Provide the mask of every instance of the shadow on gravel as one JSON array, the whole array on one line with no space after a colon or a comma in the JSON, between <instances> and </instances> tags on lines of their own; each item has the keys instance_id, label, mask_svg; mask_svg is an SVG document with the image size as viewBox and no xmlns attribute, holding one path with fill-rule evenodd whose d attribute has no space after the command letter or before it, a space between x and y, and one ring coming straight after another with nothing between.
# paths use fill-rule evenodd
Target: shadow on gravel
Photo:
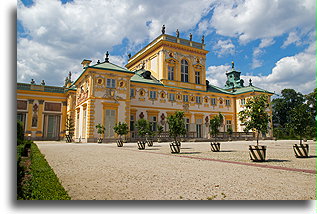
<instances>
[{"instance_id":1,"label":"shadow on gravel","mask_svg":"<svg viewBox=\"0 0 317 214\"><path fill-rule=\"evenodd\" d=\"M150 148L145 149L148 150L158 150L160 149Z\"/></svg>"},{"instance_id":2,"label":"shadow on gravel","mask_svg":"<svg viewBox=\"0 0 317 214\"><path fill-rule=\"evenodd\" d=\"M306 158L316 158L317 156L312 155L308 157Z\"/></svg>"},{"instance_id":3,"label":"shadow on gravel","mask_svg":"<svg viewBox=\"0 0 317 214\"><path fill-rule=\"evenodd\" d=\"M221 150L218 152L236 152L236 150Z\"/></svg>"},{"instance_id":4,"label":"shadow on gravel","mask_svg":"<svg viewBox=\"0 0 317 214\"><path fill-rule=\"evenodd\" d=\"M202 152L181 152L178 154L200 154Z\"/></svg>"},{"instance_id":5,"label":"shadow on gravel","mask_svg":"<svg viewBox=\"0 0 317 214\"><path fill-rule=\"evenodd\" d=\"M286 160L274 159L269 159L264 162L290 162L290 160Z\"/></svg>"},{"instance_id":6,"label":"shadow on gravel","mask_svg":"<svg viewBox=\"0 0 317 214\"><path fill-rule=\"evenodd\" d=\"M191 148L180 148L183 149L193 149Z\"/></svg>"}]
</instances>

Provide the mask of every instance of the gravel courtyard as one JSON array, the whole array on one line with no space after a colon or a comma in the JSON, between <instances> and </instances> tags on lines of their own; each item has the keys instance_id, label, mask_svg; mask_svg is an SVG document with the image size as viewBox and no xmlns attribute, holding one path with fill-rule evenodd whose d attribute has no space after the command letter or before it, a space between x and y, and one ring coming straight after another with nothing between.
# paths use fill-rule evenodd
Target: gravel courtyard
<instances>
[{"instance_id":1,"label":"gravel courtyard","mask_svg":"<svg viewBox=\"0 0 317 214\"><path fill-rule=\"evenodd\" d=\"M119 149L114 143L109 144L50 142L36 142L40 150L59 178L62 184L73 200L202 200L314 200L316 196L316 146L314 141L308 141L311 157L303 159L296 159L291 145L299 141L262 141L261 145L267 145L267 161L263 163L254 163L249 160L248 145L255 142L238 141L221 143L221 152L215 153L210 151L210 146L208 142L183 142L180 154L171 154L168 143L159 143L155 142L153 147L146 146L145 150L138 150L136 143L128 143Z\"/></svg>"}]
</instances>

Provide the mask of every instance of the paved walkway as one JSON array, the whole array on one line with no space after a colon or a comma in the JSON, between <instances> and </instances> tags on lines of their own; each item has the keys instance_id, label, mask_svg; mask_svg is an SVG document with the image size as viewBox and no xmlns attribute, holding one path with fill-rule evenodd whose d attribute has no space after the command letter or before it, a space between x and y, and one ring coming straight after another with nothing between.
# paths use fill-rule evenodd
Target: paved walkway
<instances>
[{"instance_id":1,"label":"paved walkway","mask_svg":"<svg viewBox=\"0 0 317 214\"><path fill-rule=\"evenodd\" d=\"M154 143L154 147L148 147L143 151L138 150L136 143L129 143L120 148L116 147L116 144L83 144L74 143L68 144L61 142L36 142L40 149L68 192L72 199L85 200L176 200L180 199L205 200L314 200L316 196L316 155L315 142L309 141L311 158L296 159L292 150L293 141L266 141L262 144L267 145L267 163L253 163L249 160L248 149L249 142L239 142L221 143L221 153L212 153L208 142L182 143L181 154L171 154L167 143Z\"/></svg>"}]
</instances>

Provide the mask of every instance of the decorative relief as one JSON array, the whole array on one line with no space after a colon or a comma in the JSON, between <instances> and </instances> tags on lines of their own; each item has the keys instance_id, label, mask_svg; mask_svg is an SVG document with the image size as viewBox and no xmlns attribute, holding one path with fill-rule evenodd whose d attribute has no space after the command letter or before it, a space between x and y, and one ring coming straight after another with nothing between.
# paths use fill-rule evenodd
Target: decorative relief
<instances>
[{"instance_id":1,"label":"decorative relief","mask_svg":"<svg viewBox=\"0 0 317 214\"><path fill-rule=\"evenodd\" d=\"M37 116L38 112L38 105L35 103L33 106L32 111L33 109L32 121L31 125L33 126L31 127L37 127L38 121L38 114Z\"/></svg>"},{"instance_id":2,"label":"decorative relief","mask_svg":"<svg viewBox=\"0 0 317 214\"><path fill-rule=\"evenodd\" d=\"M184 112L189 112L189 104L183 104L183 108Z\"/></svg>"}]
</instances>

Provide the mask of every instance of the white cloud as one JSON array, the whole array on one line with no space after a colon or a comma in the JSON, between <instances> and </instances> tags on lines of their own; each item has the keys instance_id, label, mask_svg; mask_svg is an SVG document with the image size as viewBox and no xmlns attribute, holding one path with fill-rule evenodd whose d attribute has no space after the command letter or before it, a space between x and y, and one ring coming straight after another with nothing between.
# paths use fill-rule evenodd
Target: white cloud
<instances>
[{"instance_id":1,"label":"white cloud","mask_svg":"<svg viewBox=\"0 0 317 214\"><path fill-rule=\"evenodd\" d=\"M219 66L209 66L206 72L206 77L209 81L211 85L215 85L216 86L221 87L223 88L225 84L226 80L226 71L227 71L232 67L228 65L221 65Z\"/></svg>"},{"instance_id":2,"label":"white cloud","mask_svg":"<svg viewBox=\"0 0 317 214\"><path fill-rule=\"evenodd\" d=\"M256 75L242 75L247 71L242 71L241 78L245 80L246 85L248 84L248 80L251 78L254 86L280 94L280 91L286 88L292 88L304 94L307 94L313 91L316 86L315 66L316 68L315 55L316 47L315 42L312 42L308 48L302 52L292 56L285 57L276 62L275 66L270 74L266 76ZM209 79L210 83L220 87L224 86L226 79L225 72L231 66L221 65L219 66L212 66L208 67L207 72L207 78Z\"/></svg>"},{"instance_id":3,"label":"white cloud","mask_svg":"<svg viewBox=\"0 0 317 214\"><path fill-rule=\"evenodd\" d=\"M315 10L316 6L314 0L280 0L270 1L248 0L243 1L225 1L220 3L215 7L213 16L210 22L211 26L215 29L217 33L224 36L237 37L239 38L240 42L245 43L251 40L266 38L271 38L282 35L285 33L289 32L298 27L307 32L315 28L315 20L311 17L315 17Z\"/></svg>"},{"instance_id":4,"label":"white cloud","mask_svg":"<svg viewBox=\"0 0 317 214\"><path fill-rule=\"evenodd\" d=\"M156 37L161 34L161 25L166 24L166 33L173 34L177 28L183 33L193 28L210 9L212 1L204 0L198 3L194 0L185 2L181 0L173 1L164 0L160 1L125 0L115 1L93 0L75 0L66 4L62 4L59 0L53 0L47 1L35 0L33 5L29 7L25 7L21 1L18 1L17 19L22 22L27 33L28 37L18 39L17 45L18 77L18 81L26 81L32 78L45 79L47 83L60 85L63 84L63 78L71 68L74 73L81 72L80 63L82 59L98 59L103 58L104 51L109 50L110 54L110 61L117 62L121 65L125 64L122 60L127 58L126 53L134 51L147 41ZM122 43L123 39L128 39L127 50L123 51L125 56L112 57L113 47Z\"/></svg>"},{"instance_id":5,"label":"white cloud","mask_svg":"<svg viewBox=\"0 0 317 214\"><path fill-rule=\"evenodd\" d=\"M226 39L228 40L218 40L218 41L213 47L214 51L218 54L218 58L219 57L226 55L233 55L235 52L235 46L230 39Z\"/></svg>"},{"instance_id":6,"label":"white cloud","mask_svg":"<svg viewBox=\"0 0 317 214\"><path fill-rule=\"evenodd\" d=\"M300 38L297 34L296 32L290 32L287 38L284 42L282 46L282 48L286 48L289 45L293 43L295 43L297 46L301 44Z\"/></svg>"},{"instance_id":7,"label":"white cloud","mask_svg":"<svg viewBox=\"0 0 317 214\"><path fill-rule=\"evenodd\" d=\"M271 38L264 38L266 39L262 39L258 47L254 48L253 52L253 56L251 68L254 69L262 66L263 61L257 58L262 54L264 53L263 48L273 45L276 42Z\"/></svg>"}]
</instances>

